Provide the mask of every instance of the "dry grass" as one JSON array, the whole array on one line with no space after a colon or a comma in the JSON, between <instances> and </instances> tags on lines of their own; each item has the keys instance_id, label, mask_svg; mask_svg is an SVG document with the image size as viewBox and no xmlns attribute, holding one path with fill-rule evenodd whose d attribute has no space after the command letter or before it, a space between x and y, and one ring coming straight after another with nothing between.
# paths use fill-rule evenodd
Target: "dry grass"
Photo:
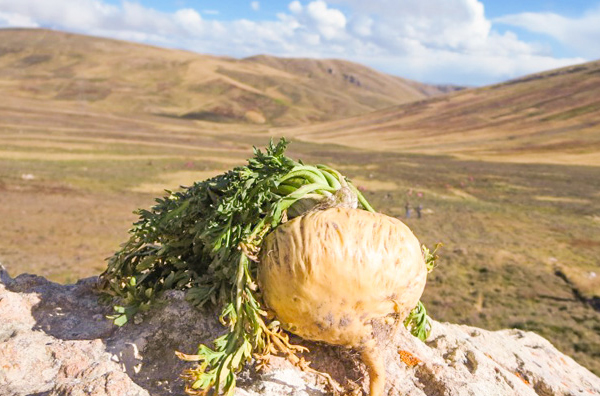
<instances>
[{"instance_id":1,"label":"dry grass","mask_svg":"<svg viewBox=\"0 0 600 396\"><path fill-rule=\"evenodd\" d=\"M208 151L216 153L220 152L226 154L237 153L240 155L245 155L247 151L238 147L227 147L193 146L189 144L154 141L145 141L141 139L145 137L156 138L156 134L137 135L139 139L115 138L108 138L100 136L65 136L36 133L27 133L25 137L22 130L27 128L20 126L21 133L17 134L5 133L0 136L3 147L11 146L28 147L26 148L36 147L81 150L97 150L108 145L124 145L147 146L160 149L174 149L182 152L189 151ZM0 120L0 127L6 127Z\"/></svg>"},{"instance_id":2,"label":"dry grass","mask_svg":"<svg viewBox=\"0 0 600 396\"><path fill-rule=\"evenodd\" d=\"M217 169L208 171L180 171L161 174L157 177L159 181L155 182L146 182L131 187L130 190L134 192L147 193L157 195L163 195L165 190L174 191L178 190L180 186L190 186L195 182L212 178L230 169L230 168L224 167L220 170Z\"/></svg>"},{"instance_id":3,"label":"dry grass","mask_svg":"<svg viewBox=\"0 0 600 396\"><path fill-rule=\"evenodd\" d=\"M377 209L394 216L404 216L404 204L408 199L413 207L423 204L423 218L405 220L423 242L430 246L440 241L445 242L439 266L429 279L424 299L434 318L492 328L518 327L539 332L582 363L600 373L597 352L600 348L600 314L575 298L572 289L575 285L587 293L596 293L595 284L589 285L571 274L571 285L556 276L550 257L586 275L600 252L594 232L599 217L597 168L558 165L550 166L467 161L446 157L356 150L337 145L310 144L298 141L291 145L290 155L314 163L333 164L366 189L365 194ZM47 103L63 110L54 114L50 126L64 125L66 129L49 129L44 132L36 122L46 111L42 100L20 117L21 133L0 126L0 137L12 136L2 141L38 142L31 146L12 146L2 152L19 154L11 159L0 159L0 215L5 221L0 233L0 260L12 273L33 272L64 282L96 274L105 267L104 260L126 239L126 232L136 217L130 212L139 207L148 208L163 189L174 189L207 178L243 162L251 154L251 145L265 146L267 134L244 125L224 127L217 124L212 130L197 122L139 116L103 119L105 113L90 110L86 113L69 111L68 103ZM63 160L55 162L54 143L62 142L93 145L99 149ZM79 124L85 117L97 121L94 134ZM34 175L32 181L22 177L29 174Z\"/></svg>"},{"instance_id":4,"label":"dry grass","mask_svg":"<svg viewBox=\"0 0 600 396\"><path fill-rule=\"evenodd\" d=\"M73 282L80 278L99 273L105 266L103 259L111 255L119 244L126 238L127 231L136 217L132 213L132 208L148 205L151 201L146 197L130 195L121 196L82 192L54 186L37 184L18 188L2 189L0 196L0 216L3 220L3 225L0 229L0 261L15 275L22 272L34 273L65 282Z\"/></svg>"},{"instance_id":5,"label":"dry grass","mask_svg":"<svg viewBox=\"0 0 600 396\"><path fill-rule=\"evenodd\" d=\"M394 182L363 178L359 177L360 178L353 178L352 181L357 187L364 190L373 191L385 191L396 190L400 187Z\"/></svg>"},{"instance_id":6,"label":"dry grass","mask_svg":"<svg viewBox=\"0 0 600 396\"><path fill-rule=\"evenodd\" d=\"M285 125L322 121L356 115L441 93L438 88L387 75L354 63L334 60L294 59L281 59L265 56L239 60L168 49L39 29L1 29L0 37L0 87L3 92L38 99L66 101L76 103L85 102L94 109L122 113L144 113L196 120Z\"/></svg>"},{"instance_id":7,"label":"dry grass","mask_svg":"<svg viewBox=\"0 0 600 396\"><path fill-rule=\"evenodd\" d=\"M12 273L28 272L39 273L54 280L69 281L99 273L104 266L104 261L126 237L126 231L135 219L134 209L151 205L155 197L163 194L165 189L173 190L243 164L251 150L250 143L222 139L223 131L218 126L210 130L204 129L195 122L143 115L122 117L90 108L82 109L74 103L14 97L9 101L10 106L0 107L0 215L4 220L0 232L0 260ZM248 127L240 125L238 129L244 133L252 133ZM94 127L93 133L85 125L85 119ZM37 123L44 117L46 121L45 127ZM13 120L9 126L5 124L7 119Z\"/></svg>"},{"instance_id":8,"label":"dry grass","mask_svg":"<svg viewBox=\"0 0 600 396\"><path fill-rule=\"evenodd\" d=\"M33 139L13 140L8 140L6 134L0 137L1 143L4 151L14 151L19 148L25 148L29 149L33 148L38 149L38 148L45 149L58 149L62 151L91 151L99 149L97 145L89 143L62 141L41 141Z\"/></svg>"},{"instance_id":9,"label":"dry grass","mask_svg":"<svg viewBox=\"0 0 600 396\"><path fill-rule=\"evenodd\" d=\"M299 128L295 127L271 130L273 136L282 134L313 142L342 144L353 147L382 151L410 152L428 154L450 154L464 159L499 162L564 164L570 165L574 164L600 166L600 103L598 99L600 91L600 61L526 77L521 81L459 92L444 96L406 104L357 117Z\"/></svg>"},{"instance_id":10,"label":"dry grass","mask_svg":"<svg viewBox=\"0 0 600 396\"><path fill-rule=\"evenodd\" d=\"M365 195L377 210L403 218L406 203L423 206L423 217L404 220L427 246L444 241L438 268L430 275L423 298L433 318L495 329L513 327L536 331L595 372L600 373L600 314L581 298L599 297L598 283L592 273L598 273L600 204L598 167L581 164L597 164L597 128L578 129L578 123L594 123L598 113L584 106L598 91L574 71L520 83L463 92L433 101L420 102L333 124L288 130L307 140L295 140L288 154L311 163L329 163L366 188ZM66 70L44 69L42 62L20 70L5 67L9 54L0 57L0 136L0 260L14 276L22 272L38 273L62 282L98 274L105 266L104 260L127 238L127 230L135 219L134 208L149 208L163 189L175 189L241 164L251 153L251 145L264 146L270 135L282 133L258 125L209 122L148 114L157 110L179 113L187 100L218 96L224 87L238 93L247 87L238 84L244 71L245 85L270 95L277 91L290 99L294 92L275 90L272 81L287 78L298 84L328 65L342 67L339 63L300 62L277 63L272 57L228 63L227 86L206 85L223 59L99 40L107 48L97 59L99 67ZM176 79L159 80L159 70L171 70L176 77L213 91L195 94L181 92ZM115 91L101 100L101 78L111 76L109 68L126 57L120 79L109 81ZM77 85L63 83L77 80L68 74L83 73L82 80L95 84L98 92L81 90L82 100L77 99ZM298 99L296 115L319 117L302 98ZM563 267L569 282L555 274L558 264ZM84 50L79 43L71 41L73 54ZM184 74L175 73L192 57ZM554 83L559 81L556 91L543 91ZM59 81L63 98L55 97ZM553 100L545 104L539 100L543 95ZM563 142L544 147L544 141ZM579 91L569 96L571 85ZM17 85L31 90L16 90Z\"/></svg>"},{"instance_id":11,"label":"dry grass","mask_svg":"<svg viewBox=\"0 0 600 396\"><path fill-rule=\"evenodd\" d=\"M19 160L37 160L42 159L45 161L90 161L94 160L107 161L120 161L143 160L149 161L152 160L162 160L175 159L175 156L155 155L127 155L99 154L95 153L91 154L83 153L50 153L46 152L42 155L38 152L3 151L0 151L0 159Z\"/></svg>"},{"instance_id":12,"label":"dry grass","mask_svg":"<svg viewBox=\"0 0 600 396\"><path fill-rule=\"evenodd\" d=\"M561 148L557 148L554 152L544 153L528 152L524 152L512 154L456 154L457 157L469 160L478 160L490 162L507 163L505 162L528 164L535 164L544 163L548 164L569 165L575 164L591 166L600 166L600 154L597 152L577 152L573 153L563 152L557 152Z\"/></svg>"},{"instance_id":13,"label":"dry grass","mask_svg":"<svg viewBox=\"0 0 600 396\"><path fill-rule=\"evenodd\" d=\"M566 197L546 196L534 196L534 199L541 201L549 202L570 203L583 204L587 204L591 203L588 199L584 199L572 197Z\"/></svg>"},{"instance_id":14,"label":"dry grass","mask_svg":"<svg viewBox=\"0 0 600 396\"><path fill-rule=\"evenodd\" d=\"M591 265L587 268L572 267L562 264L558 264L557 269L562 272L581 296L585 298L591 298L600 296L600 269L596 266ZM575 245L584 246L589 244L594 245L597 247L600 246L600 241L590 240L579 240Z\"/></svg>"}]
</instances>

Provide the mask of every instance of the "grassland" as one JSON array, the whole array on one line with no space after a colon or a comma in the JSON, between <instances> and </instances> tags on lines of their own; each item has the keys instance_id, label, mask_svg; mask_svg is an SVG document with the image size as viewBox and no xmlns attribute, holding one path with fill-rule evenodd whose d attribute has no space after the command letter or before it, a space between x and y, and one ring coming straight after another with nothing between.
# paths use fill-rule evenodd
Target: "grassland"
<instances>
[{"instance_id":1,"label":"grassland","mask_svg":"<svg viewBox=\"0 0 600 396\"><path fill-rule=\"evenodd\" d=\"M400 151L401 128L367 136L380 143L375 148L367 138L361 148L344 134L324 142L296 133L301 130L275 130L249 123L215 123L180 117L166 117L142 111L117 112L90 100L67 100L26 94L15 90L12 80L0 80L0 138L0 261L14 275L24 272L40 274L61 282L71 282L81 277L96 275L105 267L105 259L127 238L127 230L136 218L132 211L139 207L149 207L164 189L175 189L241 164L251 155L251 145L264 146L270 136L293 132L304 140L293 137L289 155L311 162L331 164L355 180L378 210L404 219L406 201L423 207L423 217L405 219L424 244L444 243L438 267L431 275L423 298L433 318L495 329L514 327L536 331L551 340L556 346L600 375L600 312L592 306L600 301L600 183L598 163L589 160L599 153L593 143L573 152L557 146L547 152L526 144L508 156L501 139L484 141L484 131L453 133L446 144L430 145L428 139ZM434 103L451 103L464 95L477 95L481 104L486 91L497 92L501 88L459 93ZM569 122L594 122L596 112L576 110ZM596 138L592 127L586 135L575 127L572 133L589 143ZM566 128L564 116L554 117L547 125ZM474 150L468 152L457 150L461 139ZM558 108L539 116L545 118L562 113ZM367 127L374 118L370 114L362 119ZM491 117L487 111L480 110L480 117ZM448 120L450 129L459 127ZM301 129L312 133L314 126ZM428 127L442 128L441 122ZM563 154L564 162L554 159Z\"/></svg>"},{"instance_id":2,"label":"grassland","mask_svg":"<svg viewBox=\"0 0 600 396\"><path fill-rule=\"evenodd\" d=\"M598 167L584 166L495 163L460 159L448 156L375 152L334 145L294 141L289 154L309 161L333 164L357 181L377 209L394 216L404 217L404 203L423 204L423 218L405 219L424 244L444 243L439 266L430 277L424 298L434 318L495 329L517 327L540 333L583 364L600 373L600 313L585 301L600 296L598 271L600 212ZM253 144L264 145L268 139L268 132L244 125L213 125L148 116L120 117L93 111L54 109L47 103L14 100L0 108L0 215L4 222L0 230L0 261L14 274L30 271L64 283L101 272L105 259L126 239L126 231L136 218L133 209L150 206L163 189L175 189L243 163Z\"/></svg>"},{"instance_id":3,"label":"grassland","mask_svg":"<svg viewBox=\"0 0 600 396\"><path fill-rule=\"evenodd\" d=\"M26 97L76 103L83 101L95 109L123 113L141 113L188 119L236 123L250 123L272 125L295 125L348 117L442 93L444 89L381 73L358 64L339 60L284 59L267 56L260 56L244 59L212 56L131 43L38 29L0 29L0 89L4 92Z\"/></svg>"},{"instance_id":4,"label":"grassland","mask_svg":"<svg viewBox=\"0 0 600 396\"><path fill-rule=\"evenodd\" d=\"M362 116L303 127L279 129L273 133L295 136L301 139L321 143L335 143L342 142L346 145L380 151L409 152L427 154L451 154L462 158L497 162L552 163L591 165L600 166L600 61L597 61L529 76L497 85L455 92L448 95L426 99L385 109Z\"/></svg>"}]
</instances>

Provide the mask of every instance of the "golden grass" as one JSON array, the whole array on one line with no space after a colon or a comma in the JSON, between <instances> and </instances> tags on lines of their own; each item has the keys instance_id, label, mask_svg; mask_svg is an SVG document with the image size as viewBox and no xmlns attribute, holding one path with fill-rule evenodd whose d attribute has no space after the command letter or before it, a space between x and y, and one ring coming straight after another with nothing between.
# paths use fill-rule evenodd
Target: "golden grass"
<instances>
[{"instance_id":1,"label":"golden grass","mask_svg":"<svg viewBox=\"0 0 600 396\"><path fill-rule=\"evenodd\" d=\"M545 196L534 196L534 199L545 202L553 202L572 203L583 204L590 203L589 199L584 199L571 197L567 197Z\"/></svg>"},{"instance_id":2,"label":"golden grass","mask_svg":"<svg viewBox=\"0 0 600 396\"><path fill-rule=\"evenodd\" d=\"M555 151L551 153L523 152L519 154L505 155L499 154L494 155L468 154L455 154L456 157L461 159L503 163L540 164L574 165L593 166L600 166L600 152L584 153L579 153L557 152Z\"/></svg>"},{"instance_id":3,"label":"golden grass","mask_svg":"<svg viewBox=\"0 0 600 396\"><path fill-rule=\"evenodd\" d=\"M195 182L202 181L218 175L228 170L230 168L224 168L220 170L198 171L183 171L164 173L158 176L159 182L147 182L131 187L129 191L158 195L163 194L165 190L174 191L180 190L180 186L190 186Z\"/></svg>"},{"instance_id":4,"label":"golden grass","mask_svg":"<svg viewBox=\"0 0 600 396\"><path fill-rule=\"evenodd\" d=\"M101 40L108 50L93 51L97 42L70 40L73 36L48 33L43 46L82 54L84 62L74 66L73 73L84 80L94 77L116 91L104 99L55 99L56 88L73 77L52 77L58 63L28 67L21 79L0 82L4 100L0 104L0 143L7 158L0 157L0 259L13 275L29 271L63 282L98 274L106 266L104 261L127 237L127 230L138 217L131 212L137 208L150 208L164 189L175 189L244 163L254 144L263 148L269 135L296 137L309 141L290 146L290 155L314 163L330 164L367 189L364 194L377 210L402 217L405 202L423 205L422 218L403 219L428 247L443 241L439 266L430 276L423 299L434 318L494 329L512 327L536 331L599 374L600 315L574 297L573 285L586 293L600 294L593 272L600 248L597 232L600 217L597 169L560 164L596 164L597 113L572 110L596 100L598 89L576 73L559 76L558 85L545 77L539 86L515 84L458 93L438 100L415 103L329 124L281 129L234 123L215 123L155 115L198 110L221 95L201 85L220 75L214 69L225 62L235 71L248 73L247 85L264 93L263 98L245 97L254 105L270 105L269 100L287 98L287 113L275 121L304 122L327 111L338 117L349 115L343 107L354 93L330 82L310 84L295 63L268 57L249 61L236 61ZM319 107L336 96L316 94L319 84L340 91L341 108ZM259 95L243 86L222 78L234 96L221 96L221 106L237 95ZM335 61L305 62L302 67L352 67ZM552 263L565 265L571 284L556 276ZM13 70L14 55L5 55L0 58L2 70ZM290 84L300 86L298 104L285 94ZM83 150L96 146L92 153L51 153L61 147ZM557 163L556 167L510 164L528 161ZM263 87L271 77L285 89ZM450 154L477 161L463 161L447 156L412 154ZM47 73L46 85L30 73ZM168 74L141 70L149 65ZM180 68L192 58L193 69ZM555 99L547 105L540 98ZM578 129L583 122L593 126ZM87 62L99 64L91 70ZM577 90L570 95L564 88ZM239 81L232 73L228 78Z\"/></svg>"},{"instance_id":5,"label":"golden grass","mask_svg":"<svg viewBox=\"0 0 600 396\"><path fill-rule=\"evenodd\" d=\"M4 136L0 136L0 142L3 146L2 151L9 151L16 147L32 148L51 149L71 150L78 151L76 150L90 151L98 149L98 145L90 143L62 141L50 141L53 139L43 141L31 139L12 140L8 139ZM48 139L48 137L44 138Z\"/></svg>"},{"instance_id":6,"label":"golden grass","mask_svg":"<svg viewBox=\"0 0 600 396\"><path fill-rule=\"evenodd\" d=\"M368 179L358 177L360 178L353 178L352 181L357 188L363 188L369 191L394 191L398 189L399 185L394 182L388 181L384 181L373 179Z\"/></svg>"},{"instance_id":7,"label":"golden grass","mask_svg":"<svg viewBox=\"0 0 600 396\"><path fill-rule=\"evenodd\" d=\"M230 153L235 153L241 156L246 155L246 150L239 147L214 147L207 145L201 145L180 144L168 142L152 141L146 141L138 139L110 138L94 136L77 136L34 133L9 134L0 134L0 142L4 141L5 144L29 147L57 148L91 150L98 148L98 145L106 145L110 144L143 146L159 148L168 148L179 149L185 151L204 151ZM157 134L143 134L139 137L150 137L155 138Z\"/></svg>"},{"instance_id":8,"label":"golden grass","mask_svg":"<svg viewBox=\"0 0 600 396\"><path fill-rule=\"evenodd\" d=\"M570 282L576 287L583 297L588 298L595 296L600 296L600 270L596 267L591 267L587 269L558 264L557 267L560 271L564 273L568 280Z\"/></svg>"},{"instance_id":9,"label":"golden grass","mask_svg":"<svg viewBox=\"0 0 600 396\"><path fill-rule=\"evenodd\" d=\"M136 217L131 213L133 208L150 202L146 197L103 195L97 193L87 194L66 190L39 188L22 190L4 191L0 195L0 215L4 225L0 229L0 257L13 276L25 271L64 281L73 281L101 271L105 267L104 259L112 254L127 235L127 231Z\"/></svg>"},{"instance_id":10,"label":"golden grass","mask_svg":"<svg viewBox=\"0 0 600 396\"><path fill-rule=\"evenodd\" d=\"M17 51L4 54L0 59L0 66L9 78L0 78L1 90L23 97L84 103L85 107L115 113L160 114L178 117L187 114L196 114L201 119L223 118L233 122L243 122L248 113L247 122L267 122L271 124L287 125L352 116L441 93L437 88L391 76L351 62L309 59L281 59L265 56L241 60L225 57L210 56L125 42L36 29L3 29L0 33L0 41ZM365 84L360 86L344 80L343 74L351 75ZM32 60L31 55L36 55L39 61ZM334 74L327 72L332 68L336 70ZM281 103L296 105L290 107Z\"/></svg>"},{"instance_id":11,"label":"golden grass","mask_svg":"<svg viewBox=\"0 0 600 396\"><path fill-rule=\"evenodd\" d=\"M577 66L526 78L521 82L456 92L445 96L397 106L360 116L303 127L276 128L269 131L273 135L290 135L300 140L325 144L331 143L384 152L388 151L427 154L449 154L461 159L509 163L533 163L600 166L600 103L597 96L600 91L600 61Z\"/></svg>"},{"instance_id":12,"label":"golden grass","mask_svg":"<svg viewBox=\"0 0 600 396\"><path fill-rule=\"evenodd\" d=\"M37 160L50 161L121 161L142 160L173 159L177 158L176 156L162 155L145 155L125 154L121 155L111 154L85 153L62 153L40 152L0 151L0 159L18 160L39 161Z\"/></svg>"},{"instance_id":13,"label":"golden grass","mask_svg":"<svg viewBox=\"0 0 600 396\"><path fill-rule=\"evenodd\" d=\"M474 196L463 190L455 188L452 188L448 190L454 195L459 198L471 201L477 201L478 199Z\"/></svg>"},{"instance_id":14,"label":"golden grass","mask_svg":"<svg viewBox=\"0 0 600 396\"><path fill-rule=\"evenodd\" d=\"M378 167L378 165L372 164L368 164L364 166L355 165L347 164L338 164L332 163L330 166L335 169L347 171L366 170L376 170Z\"/></svg>"}]
</instances>

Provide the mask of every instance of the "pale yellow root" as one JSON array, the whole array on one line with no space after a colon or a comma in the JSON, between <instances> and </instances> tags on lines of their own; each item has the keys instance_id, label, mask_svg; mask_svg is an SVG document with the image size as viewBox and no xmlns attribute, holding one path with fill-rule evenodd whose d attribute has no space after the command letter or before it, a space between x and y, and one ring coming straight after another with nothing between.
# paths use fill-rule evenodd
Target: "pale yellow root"
<instances>
[{"instance_id":1,"label":"pale yellow root","mask_svg":"<svg viewBox=\"0 0 600 396\"><path fill-rule=\"evenodd\" d=\"M384 396L385 382L385 367L382 356L374 340L370 340L362 351L361 357L363 362L367 367L370 379L370 389L369 396Z\"/></svg>"},{"instance_id":2,"label":"pale yellow root","mask_svg":"<svg viewBox=\"0 0 600 396\"><path fill-rule=\"evenodd\" d=\"M284 333L271 332L273 331L266 329L265 330L269 336L268 340L274 344L277 349L272 351L274 354L278 350L286 354L287 359L302 370L306 372L312 373L325 379L326 380L334 395L339 395L343 393L343 388L328 374L314 369L310 367L310 363L303 358L299 358L296 354L296 352L304 352L309 350L307 348L297 345L293 345L288 342L287 335L281 338L280 334L286 334Z\"/></svg>"}]
</instances>

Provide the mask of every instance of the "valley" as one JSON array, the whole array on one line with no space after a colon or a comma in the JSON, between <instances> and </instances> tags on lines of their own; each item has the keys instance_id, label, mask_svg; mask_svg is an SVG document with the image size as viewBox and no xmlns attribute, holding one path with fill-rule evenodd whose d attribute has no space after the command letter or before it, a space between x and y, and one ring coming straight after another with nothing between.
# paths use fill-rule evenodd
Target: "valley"
<instances>
[{"instance_id":1,"label":"valley","mask_svg":"<svg viewBox=\"0 0 600 396\"><path fill-rule=\"evenodd\" d=\"M263 147L270 138L290 138L289 156L311 163L327 163L354 180L377 210L403 219L427 247L442 242L438 266L430 276L423 299L432 318L494 329L515 327L535 331L594 372L600 375L600 313L592 305L600 296L600 159L600 109L595 105L600 89L598 62L532 76L499 85L455 92L430 98L410 83L405 90L415 95L391 97L385 90L361 94L358 85L336 93L347 112L324 106L330 96L288 102L291 110L278 114L262 104L266 97L277 99L287 83L272 91L259 77L298 79L298 68L320 69L326 79L328 66L343 67L331 60L295 66L276 59L226 60L76 35L68 40L81 41L79 49L109 46L107 53L147 53L130 74L113 71L99 53L89 55L93 61L74 64L61 78L57 60L33 62L31 68L9 66L34 54L8 51L7 39L1 42L0 64L0 261L13 276L29 271L66 284L99 273L105 268L105 260L125 241L137 208L149 208L163 193L242 165L252 154L252 146ZM214 62L224 62L237 72L221 78L247 93L257 90L254 102L202 88L198 95L179 82L161 94L158 83L182 78L182 62L196 70L211 70L205 80L216 79ZM225 102L237 107L226 120L188 114L213 110ZM359 77L362 87L404 82L394 77L377 74ZM259 108L264 122L254 122L243 115ZM46 31L23 31L39 41L49 40ZM114 88L103 98L98 94L107 83ZM301 85L298 96L308 95L308 85ZM412 216L406 219L405 203L412 205ZM413 209L422 204L422 218L417 218ZM364 98L380 98L365 106Z\"/></svg>"}]
</instances>

